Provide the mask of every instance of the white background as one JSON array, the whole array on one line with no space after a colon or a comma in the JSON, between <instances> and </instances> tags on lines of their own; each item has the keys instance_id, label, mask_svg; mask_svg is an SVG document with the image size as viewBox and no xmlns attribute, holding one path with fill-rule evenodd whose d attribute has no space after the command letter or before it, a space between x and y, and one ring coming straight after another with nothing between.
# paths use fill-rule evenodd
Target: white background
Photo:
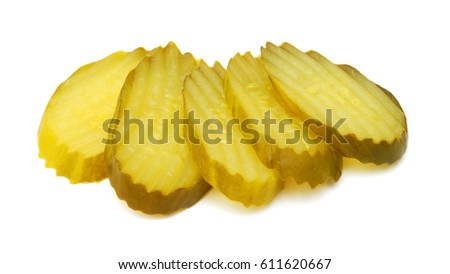
<instances>
[{"instance_id":1,"label":"white background","mask_svg":"<svg viewBox=\"0 0 450 274\"><path fill-rule=\"evenodd\" d=\"M231 260L258 262L265 258L332 258L330 270L310 273L450 273L450 234L449 213L450 206L448 125L449 85L450 73L449 8L436 1L412 1L365 4L361 1L190 1L103 1L1 1L0 8L1 145L0 238L0 273L120 273L116 261L137 260ZM171 40L175 41L182 51L188 51L212 64L215 59L225 63L237 52L251 51L255 55L266 41L277 43L288 41L303 50L315 49L337 63L348 63L394 93L407 114L410 137L407 152L399 163L389 168L366 167L359 164L347 164L341 179L336 185L311 191L305 186L290 186L271 205L261 209L246 209L213 191L192 208L169 217L151 217L134 212L118 199L107 181L98 184L70 185L67 179L55 176L55 170L44 168L44 160L38 159L37 130L45 107L55 88L81 65L104 57L118 50L131 50L141 45L150 49ZM253 270L241 273L258 273Z\"/></svg>"}]
</instances>

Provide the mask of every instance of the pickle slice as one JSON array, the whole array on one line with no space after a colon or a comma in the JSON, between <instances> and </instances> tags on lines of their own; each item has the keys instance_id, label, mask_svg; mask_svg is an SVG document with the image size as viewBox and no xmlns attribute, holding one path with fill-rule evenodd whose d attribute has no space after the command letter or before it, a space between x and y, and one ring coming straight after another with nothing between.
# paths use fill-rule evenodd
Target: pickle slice
<instances>
[{"instance_id":1,"label":"pickle slice","mask_svg":"<svg viewBox=\"0 0 450 274\"><path fill-rule=\"evenodd\" d=\"M105 146L101 140L108 136L102 126L105 121L113 116L119 93L128 74L148 53L144 48L138 48L131 52L116 52L101 60L86 65L80 68L64 82L60 84L49 102L42 118L38 133L39 157L45 159L47 167L56 169L57 176L66 176L71 183L90 182L99 182L107 177L107 170L104 158L104 152Z\"/></svg>"},{"instance_id":2,"label":"pickle slice","mask_svg":"<svg viewBox=\"0 0 450 274\"><path fill-rule=\"evenodd\" d=\"M257 137L254 146L261 160L269 167L277 169L283 178L293 177L298 184L307 182L313 187L323 183L334 182L340 178L342 167L342 156L336 152L320 138L302 128L303 121L297 119L286 109L277 93L274 89L266 72L261 62L254 58L248 51L245 55L236 54L229 62L225 81L225 96L235 115L243 121L254 121L249 129L258 132L251 137ZM262 121L269 122L268 117L273 120L271 125Z\"/></svg>"},{"instance_id":3,"label":"pickle slice","mask_svg":"<svg viewBox=\"0 0 450 274\"><path fill-rule=\"evenodd\" d=\"M372 157L371 155L365 155L363 154L369 151L377 151L377 157L381 163L390 163L400 159L406 150L407 146L407 127L406 118L405 116L404 128L404 132L401 138L397 139L391 143L384 142L377 144L366 142L361 148L360 157L368 159ZM362 85L372 92L377 93L380 89L403 113L403 110L399 102L393 94L384 88L374 83L368 79L356 69L349 65L337 65L348 74ZM350 155L352 151L344 151L341 153ZM367 148L363 146L368 146L371 148L366 151L362 150ZM343 149L347 149L344 146Z\"/></svg>"},{"instance_id":4,"label":"pickle slice","mask_svg":"<svg viewBox=\"0 0 450 274\"><path fill-rule=\"evenodd\" d=\"M400 159L406 149L407 137L407 128L405 115L398 103L387 93L358 73L349 74L316 52L304 53L287 43L277 46L267 42L266 48L262 48L262 58L265 68L277 90L281 93L282 97L296 114L304 118L316 119L322 126L312 127L316 133L320 135L345 157L355 158L364 163L372 162L378 165L386 163L390 164Z\"/></svg>"},{"instance_id":5,"label":"pickle slice","mask_svg":"<svg viewBox=\"0 0 450 274\"><path fill-rule=\"evenodd\" d=\"M130 208L149 214L168 214L183 208L189 207L197 202L211 188L203 179L189 149L188 145L180 140L184 133L184 127L177 127L181 132L176 132L177 128L171 125L172 119L178 115L181 120L184 114L182 92L184 79L191 71L195 63L193 56L189 53L182 55L174 43L170 43L164 48L157 48L151 56L145 58L128 77L121 92L115 115L110 127L110 133L109 140L116 142L106 146L106 155L108 163L109 179L119 198L126 201Z\"/></svg>"},{"instance_id":6,"label":"pickle slice","mask_svg":"<svg viewBox=\"0 0 450 274\"><path fill-rule=\"evenodd\" d=\"M193 70L190 76L185 79L184 95L186 110L189 120L189 130L193 132L188 139L196 161L206 181L225 195L231 200L238 201L248 207L252 205L258 206L266 204L273 200L284 185L279 175L275 170L267 168L258 157L252 146L240 142L244 137L239 128L239 120L234 118L228 105L223 95L223 79L220 70L214 70L201 61L198 68Z\"/></svg>"}]
</instances>

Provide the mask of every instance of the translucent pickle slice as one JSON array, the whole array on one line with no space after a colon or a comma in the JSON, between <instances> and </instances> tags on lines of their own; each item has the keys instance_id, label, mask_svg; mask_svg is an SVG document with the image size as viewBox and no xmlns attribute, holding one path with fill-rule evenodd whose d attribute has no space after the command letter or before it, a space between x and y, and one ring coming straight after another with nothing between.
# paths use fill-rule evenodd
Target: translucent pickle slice
<instances>
[{"instance_id":1,"label":"translucent pickle slice","mask_svg":"<svg viewBox=\"0 0 450 274\"><path fill-rule=\"evenodd\" d=\"M80 68L64 82L60 84L49 102L42 118L38 133L39 157L46 159L46 167L55 168L58 175L67 177L71 183L90 182L99 182L107 177L107 170L104 158L105 145L101 142L107 135L102 126L105 120L109 119L113 116L119 93L128 74L148 53L144 48L138 48L131 52L116 52L105 58L96 62L88 64Z\"/></svg>"},{"instance_id":2,"label":"translucent pickle slice","mask_svg":"<svg viewBox=\"0 0 450 274\"><path fill-rule=\"evenodd\" d=\"M392 163L400 159L406 149L407 139L407 128L405 115L398 103L391 94L383 90L353 69L341 68L314 51L304 53L287 43L277 46L267 42L266 48L262 48L262 58L265 68L276 88L292 110L301 117L317 119L324 126L310 127L318 134L325 138L338 152L347 157L355 158L364 163L371 162L377 164Z\"/></svg>"},{"instance_id":3,"label":"translucent pickle slice","mask_svg":"<svg viewBox=\"0 0 450 274\"><path fill-rule=\"evenodd\" d=\"M244 137L239 128L238 121L233 116L223 95L223 71L216 63L215 70L201 61L198 68L193 70L191 74L185 81L184 95L186 110L189 117L189 128L193 134L189 138L189 143L202 174L205 180L232 200L238 201L247 206L255 205L259 206L269 203L283 187L283 183L276 171L268 168L261 162L252 146L240 142Z\"/></svg>"},{"instance_id":4,"label":"translucent pickle slice","mask_svg":"<svg viewBox=\"0 0 450 274\"><path fill-rule=\"evenodd\" d=\"M283 178L293 177L298 184L307 182L313 187L323 183L337 181L341 175L342 165L342 156L335 151L320 138L311 133L305 138L308 133L302 130L302 120L292 118L292 114L286 110L280 98L274 89L266 72L261 62L254 58L248 51L245 55L236 54L229 62L225 79L225 96L235 115L239 117L242 121L254 119L256 123L252 123L252 129L258 132L257 139L254 146L260 158L267 166L278 170ZM273 124L269 127L261 122L266 118L272 119Z\"/></svg>"},{"instance_id":5,"label":"translucent pickle slice","mask_svg":"<svg viewBox=\"0 0 450 274\"><path fill-rule=\"evenodd\" d=\"M180 141L184 133L184 128L171 126L177 115L182 119L184 114L182 92L184 79L192 70L195 60L190 53L182 55L174 43L170 43L164 48L157 48L151 56L145 58L128 77L121 92L113 121L110 126L109 141L121 140L105 147L108 164L109 179L119 198L126 201L129 207L150 214L168 214L180 209L189 207L197 202L211 187L204 181L194 160L187 144Z\"/></svg>"}]
</instances>

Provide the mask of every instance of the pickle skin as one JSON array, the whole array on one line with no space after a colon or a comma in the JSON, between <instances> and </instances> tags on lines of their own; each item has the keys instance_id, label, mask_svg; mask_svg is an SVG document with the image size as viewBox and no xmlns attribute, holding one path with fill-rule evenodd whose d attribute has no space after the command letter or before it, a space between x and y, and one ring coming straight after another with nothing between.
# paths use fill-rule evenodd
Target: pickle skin
<instances>
[{"instance_id":1,"label":"pickle skin","mask_svg":"<svg viewBox=\"0 0 450 274\"><path fill-rule=\"evenodd\" d=\"M387 164L392 164L401 159L407 148L407 143L408 135L406 129L403 133L400 138L397 138L391 142L383 141L376 143L371 139L365 139L361 140L354 134L341 135L335 128L322 124L313 130L318 136L333 136L330 145L339 153L343 156L349 158L354 158L364 164L371 163L378 165ZM346 140L346 143L342 143L336 136L340 136ZM298 110L297 113L304 118L305 115Z\"/></svg>"},{"instance_id":2,"label":"pickle skin","mask_svg":"<svg viewBox=\"0 0 450 274\"><path fill-rule=\"evenodd\" d=\"M241 174L231 174L225 166L219 162L209 159L208 155L205 149L202 145L191 145L192 152L195 158L205 180L231 200L242 203L246 208L253 206L262 206L270 203L284 187L284 181L277 178L266 183L266 187L262 189L256 189L252 188L253 182L246 181ZM198 160L200 159L208 159L206 160ZM240 185L236 183L240 181ZM254 193L250 195L247 193Z\"/></svg>"},{"instance_id":3,"label":"pickle skin","mask_svg":"<svg viewBox=\"0 0 450 274\"><path fill-rule=\"evenodd\" d=\"M379 142L381 143L374 143L372 139L365 139L361 141L354 136L356 135L347 135L343 137L348 140L349 144L340 144L334 147L341 154L346 157L359 159L358 160L363 163L373 163L377 165L388 164L392 164L398 161L402 157L406 150L407 146L407 133L405 132L400 139L396 139L391 143L384 141Z\"/></svg>"},{"instance_id":4,"label":"pickle skin","mask_svg":"<svg viewBox=\"0 0 450 274\"><path fill-rule=\"evenodd\" d=\"M278 154L274 154L274 158L275 166L281 166L280 170L284 170L283 173L289 175L294 178L303 178L303 182L296 181L298 184L307 182L313 189L322 184L328 184L337 182L340 178L342 174L342 169L343 163L342 156L334 151L331 147L327 146L325 152L316 152L312 157L308 152L304 152L299 155L297 154L290 148L281 149ZM294 165L301 162L301 165Z\"/></svg>"},{"instance_id":5,"label":"pickle skin","mask_svg":"<svg viewBox=\"0 0 450 274\"><path fill-rule=\"evenodd\" d=\"M201 176L198 182L189 188L180 188L165 196L161 191L148 192L144 184L134 183L131 177L127 174L121 172L120 164L114 157L110 157L108 164L109 180L118 198L126 202L131 209L152 215L159 214L168 215L190 207L199 201L211 188L211 187Z\"/></svg>"},{"instance_id":6,"label":"pickle skin","mask_svg":"<svg viewBox=\"0 0 450 274\"><path fill-rule=\"evenodd\" d=\"M316 151L312 156L307 150L299 154L295 152L293 148L288 147L284 148L275 148L272 144L268 144L264 141L260 141L253 146L261 160L266 166L271 167L278 171L285 182L289 177L293 178L297 184L308 183L313 189L322 184L330 184L339 181L342 174L343 164L342 155L334 150L331 146L327 145L325 146L324 151Z\"/></svg>"}]
</instances>

